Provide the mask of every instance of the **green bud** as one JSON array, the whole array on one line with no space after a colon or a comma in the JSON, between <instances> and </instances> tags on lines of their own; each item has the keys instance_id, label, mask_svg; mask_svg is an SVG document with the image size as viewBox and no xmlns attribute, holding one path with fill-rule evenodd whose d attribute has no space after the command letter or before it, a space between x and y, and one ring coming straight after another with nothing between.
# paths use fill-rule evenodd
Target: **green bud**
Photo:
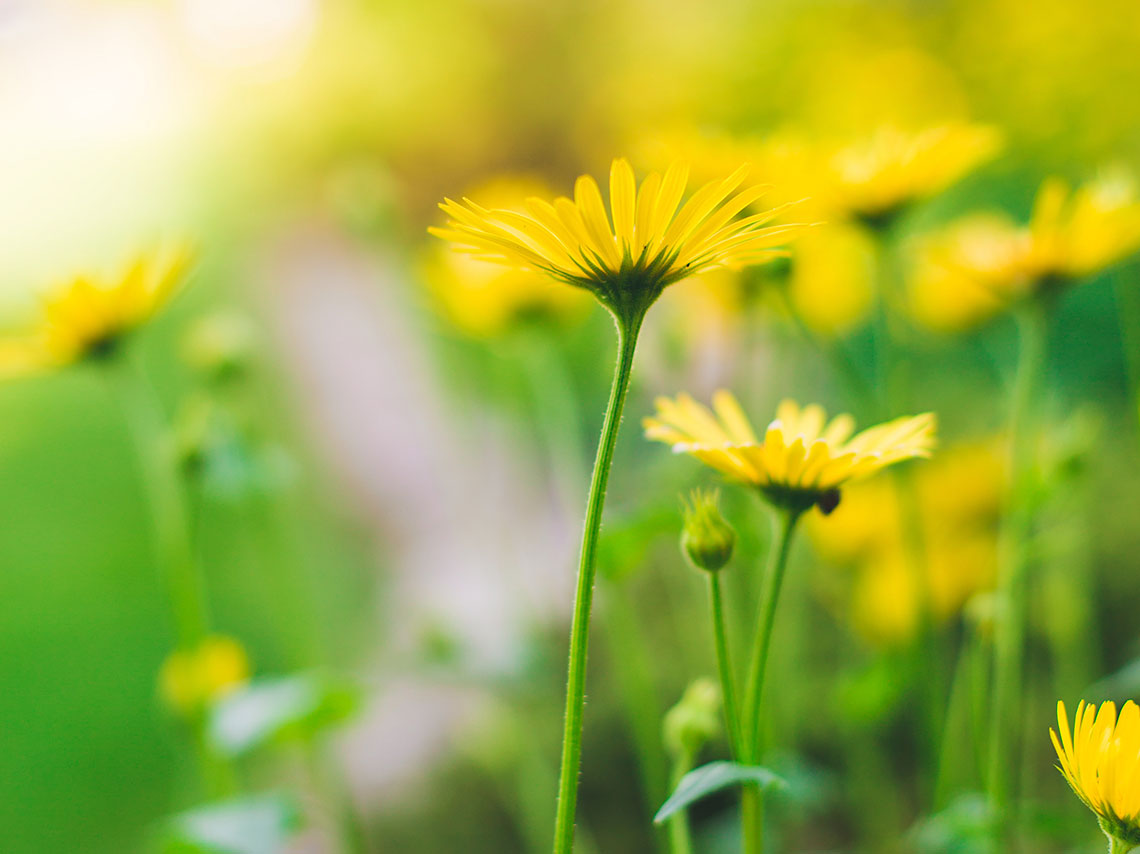
<instances>
[{"instance_id":1,"label":"green bud","mask_svg":"<svg viewBox=\"0 0 1140 854\"><path fill-rule=\"evenodd\" d=\"M685 503L681 545L685 554L694 566L705 571L714 572L720 570L732 556L736 537L735 532L720 513L718 506L718 493L714 490L698 490L693 491L690 501Z\"/></svg>"},{"instance_id":2,"label":"green bud","mask_svg":"<svg viewBox=\"0 0 1140 854\"><path fill-rule=\"evenodd\" d=\"M240 373L248 364L254 352L257 335L252 323L245 315L233 312L218 312L197 320L187 332L183 340L183 357L190 366L211 379L220 379Z\"/></svg>"},{"instance_id":3,"label":"green bud","mask_svg":"<svg viewBox=\"0 0 1140 854\"><path fill-rule=\"evenodd\" d=\"M699 678L690 684L679 701L665 716L663 728L664 743L669 753L675 757L685 755L696 755L706 742L718 735L720 728L720 692L716 682L707 678Z\"/></svg>"}]
</instances>

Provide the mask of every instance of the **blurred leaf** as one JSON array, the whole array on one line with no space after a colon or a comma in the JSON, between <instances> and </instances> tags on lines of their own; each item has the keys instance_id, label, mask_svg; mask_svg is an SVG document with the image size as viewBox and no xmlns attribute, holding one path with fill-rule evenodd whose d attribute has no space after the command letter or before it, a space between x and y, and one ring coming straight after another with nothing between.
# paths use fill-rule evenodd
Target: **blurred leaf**
<instances>
[{"instance_id":1,"label":"blurred leaf","mask_svg":"<svg viewBox=\"0 0 1140 854\"><path fill-rule=\"evenodd\" d=\"M979 854L990 849L990 837L993 825L993 814L984 796L978 793L967 793L958 797L943 810L916 823L911 831L915 849L923 854Z\"/></svg>"},{"instance_id":2,"label":"blurred leaf","mask_svg":"<svg viewBox=\"0 0 1140 854\"><path fill-rule=\"evenodd\" d=\"M359 697L357 690L346 683L316 674L302 674L286 677L258 680L225 696L211 709L208 727L209 740L225 755L238 756L268 744L293 739L306 739L351 717L358 705Z\"/></svg>"},{"instance_id":3,"label":"blurred leaf","mask_svg":"<svg viewBox=\"0 0 1140 854\"><path fill-rule=\"evenodd\" d=\"M265 795L212 804L183 813L171 819L163 841L162 850L166 854L279 854L300 825L299 812L291 799L283 795Z\"/></svg>"},{"instance_id":4,"label":"blurred leaf","mask_svg":"<svg viewBox=\"0 0 1140 854\"><path fill-rule=\"evenodd\" d=\"M682 777L675 790L654 817L654 822L660 824L673 814L710 794L733 785L756 782L762 788L782 788L785 784L783 780L771 771L759 766L750 766L728 761L716 761L697 768Z\"/></svg>"}]
</instances>

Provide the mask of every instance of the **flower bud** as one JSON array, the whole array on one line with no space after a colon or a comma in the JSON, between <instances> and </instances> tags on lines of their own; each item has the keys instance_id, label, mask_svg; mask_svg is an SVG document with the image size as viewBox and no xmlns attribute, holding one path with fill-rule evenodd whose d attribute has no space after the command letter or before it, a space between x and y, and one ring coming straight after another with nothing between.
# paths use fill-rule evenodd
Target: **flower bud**
<instances>
[{"instance_id":1,"label":"flower bud","mask_svg":"<svg viewBox=\"0 0 1140 854\"><path fill-rule=\"evenodd\" d=\"M731 558L735 543L735 532L720 513L717 503L718 495L716 491L694 490L684 509L684 520L681 541L683 551L694 566L705 571L714 572L720 570Z\"/></svg>"},{"instance_id":2,"label":"flower bud","mask_svg":"<svg viewBox=\"0 0 1140 854\"><path fill-rule=\"evenodd\" d=\"M244 647L235 639L219 635L206 637L197 648L176 650L164 661L159 674L159 690L164 701L173 710L187 716L193 715L224 695L249 680L249 661Z\"/></svg>"},{"instance_id":3,"label":"flower bud","mask_svg":"<svg viewBox=\"0 0 1140 854\"><path fill-rule=\"evenodd\" d=\"M187 364L211 379L220 379L239 374L249 363L256 344L256 332L249 318L242 314L234 312L218 312L197 320L187 332L183 340L183 355Z\"/></svg>"},{"instance_id":4,"label":"flower bud","mask_svg":"<svg viewBox=\"0 0 1140 854\"><path fill-rule=\"evenodd\" d=\"M696 754L707 742L718 734L720 727L719 711L721 698L719 688L712 679L700 678L690 684L679 701L665 716L663 728L664 744L673 757Z\"/></svg>"}]
</instances>

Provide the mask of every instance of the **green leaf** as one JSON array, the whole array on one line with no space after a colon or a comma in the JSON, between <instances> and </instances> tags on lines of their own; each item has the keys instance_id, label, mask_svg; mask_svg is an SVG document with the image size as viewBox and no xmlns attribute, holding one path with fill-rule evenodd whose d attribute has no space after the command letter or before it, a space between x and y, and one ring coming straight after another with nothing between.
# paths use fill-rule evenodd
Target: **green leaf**
<instances>
[{"instance_id":1,"label":"green leaf","mask_svg":"<svg viewBox=\"0 0 1140 854\"><path fill-rule=\"evenodd\" d=\"M224 755L234 757L242 755L271 743L312 738L322 730L336 725L351 717L359 703L358 692L349 684L316 674L301 674L292 676L257 680L225 696L212 707L208 722L208 735L212 744Z\"/></svg>"},{"instance_id":2,"label":"green leaf","mask_svg":"<svg viewBox=\"0 0 1140 854\"><path fill-rule=\"evenodd\" d=\"M760 766L750 766L728 761L714 761L696 769L683 776L675 790L654 817L654 822L660 824L673 814L710 794L730 786L748 783L758 784L762 789L785 787L785 781L768 769Z\"/></svg>"},{"instance_id":3,"label":"green leaf","mask_svg":"<svg viewBox=\"0 0 1140 854\"><path fill-rule=\"evenodd\" d=\"M212 804L179 814L171 819L167 828L162 847L163 854L280 854L300 824L299 812L292 800L285 796L276 794L244 798Z\"/></svg>"}]
</instances>

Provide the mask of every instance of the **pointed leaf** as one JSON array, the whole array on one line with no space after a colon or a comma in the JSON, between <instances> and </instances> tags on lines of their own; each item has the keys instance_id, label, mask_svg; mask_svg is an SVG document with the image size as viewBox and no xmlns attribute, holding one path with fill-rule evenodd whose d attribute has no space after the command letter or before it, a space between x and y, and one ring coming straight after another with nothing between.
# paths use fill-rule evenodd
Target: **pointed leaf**
<instances>
[{"instance_id":1,"label":"pointed leaf","mask_svg":"<svg viewBox=\"0 0 1140 854\"><path fill-rule=\"evenodd\" d=\"M747 783L759 785L761 789L785 787L784 781L770 770L760 766L751 766L728 761L716 761L697 768L682 777L675 790L654 817L654 822L660 824L673 814L710 794L728 787Z\"/></svg>"},{"instance_id":2,"label":"pointed leaf","mask_svg":"<svg viewBox=\"0 0 1140 854\"><path fill-rule=\"evenodd\" d=\"M210 804L182 813L171 819L164 835L162 850L165 854L280 854L300 825L299 812L294 803L285 795L263 795Z\"/></svg>"},{"instance_id":3,"label":"pointed leaf","mask_svg":"<svg viewBox=\"0 0 1140 854\"><path fill-rule=\"evenodd\" d=\"M348 684L316 674L301 674L291 676L257 680L225 696L211 708L208 724L208 734L211 742L224 756L239 756L268 744L294 739L306 739L351 717L358 704L358 692Z\"/></svg>"}]
</instances>

